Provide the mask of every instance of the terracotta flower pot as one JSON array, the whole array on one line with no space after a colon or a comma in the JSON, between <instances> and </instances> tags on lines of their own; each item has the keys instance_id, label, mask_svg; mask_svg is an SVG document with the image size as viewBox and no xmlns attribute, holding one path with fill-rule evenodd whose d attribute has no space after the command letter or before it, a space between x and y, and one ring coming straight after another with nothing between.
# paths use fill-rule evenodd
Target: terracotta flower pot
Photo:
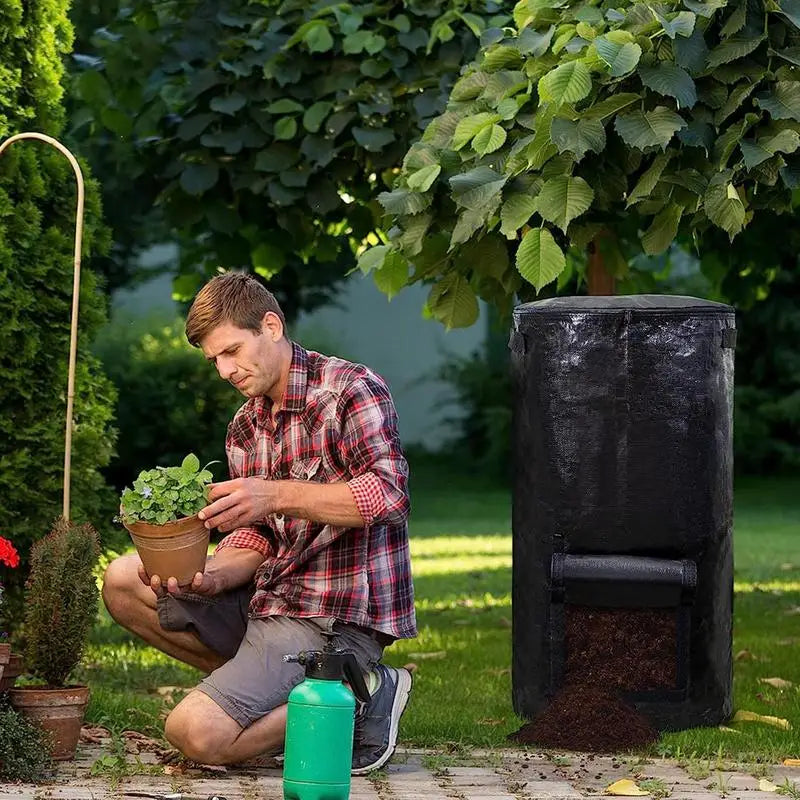
<instances>
[{"instance_id":1,"label":"terracotta flower pot","mask_svg":"<svg viewBox=\"0 0 800 800\"><path fill-rule=\"evenodd\" d=\"M11 648L10 644L4 643L0 645L0 681L4 675L4 671L10 660L11 652Z\"/></svg>"},{"instance_id":2,"label":"terracotta flower pot","mask_svg":"<svg viewBox=\"0 0 800 800\"><path fill-rule=\"evenodd\" d=\"M204 572L210 536L210 532L196 515L158 525L140 522L123 522L124 526L129 532L147 573L151 575L157 575L165 581L170 577L175 577L180 585L190 584L196 572Z\"/></svg>"},{"instance_id":3,"label":"terracotta flower pot","mask_svg":"<svg viewBox=\"0 0 800 800\"><path fill-rule=\"evenodd\" d=\"M13 687L17 678L23 671L23 658L21 654L11 653L9 662L4 667L0 667L0 694L3 694Z\"/></svg>"},{"instance_id":4,"label":"terracotta flower pot","mask_svg":"<svg viewBox=\"0 0 800 800\"><path fill-rule=\"evenodd\" d=\"M89 688L84 686L76 686L61 688L51 688L40 686L28 686L10 689L9 698L12 707L26 718L38 724L52 735L53 747L52 757L56 760L68 760L74 757L89 696Z\"/></svg>"}]
</instances>

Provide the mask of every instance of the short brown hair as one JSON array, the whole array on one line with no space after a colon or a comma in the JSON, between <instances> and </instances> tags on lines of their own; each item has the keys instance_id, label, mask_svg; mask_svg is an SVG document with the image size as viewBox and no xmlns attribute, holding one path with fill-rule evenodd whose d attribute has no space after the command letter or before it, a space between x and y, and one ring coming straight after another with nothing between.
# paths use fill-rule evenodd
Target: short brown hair
<instances>
[{"instance_id":1,"label":"short brown hair","mask_svg":"<svg viewBox=\"0 0 800 800\"><path fill-rule=\"evenodd\" d=\"M231 323L240 328L260 333L262 320L267 312L275 313L280 319L286 332L285 317L274 295L253 276L244 272L230 271L214 277L197 294L188 312L185 327L186 336L191 345L197 347L206 335L223 323Z\"/></svg>"}]
</instances>

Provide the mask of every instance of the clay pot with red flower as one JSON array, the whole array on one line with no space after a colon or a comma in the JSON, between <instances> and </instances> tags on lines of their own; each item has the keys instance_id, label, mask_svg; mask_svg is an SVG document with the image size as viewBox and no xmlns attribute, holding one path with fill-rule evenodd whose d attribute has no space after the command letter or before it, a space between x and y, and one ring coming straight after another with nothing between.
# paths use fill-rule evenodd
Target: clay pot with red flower
<instances>
[{"instance_id":1,"label":"clay pot with red flower","mask_svg":"<svg viewBox=\"0 0 800 800\"><path fill-rule=\"evenodd\" d=\"M89 687L70 683L70 677L79 663L98 609L98 590L93 571L100 554L99 540L96 531L89 525L74 525L59 517L48 535L34 544L31 551L31 567L25 591L25 670L38 683L11 688L8 693L10 702L15 711L38 724L50 733L54 759L62 760L74 757L89 696Z\"/></svg>"},{"instance_id":2,"label":"clay pot with red flower","mask_svg":"<svg viewBox=\"0 0 800 800\"><path fill-rule=\"evenodd\" d=\"M9 672L16 667L20 659L19 655L11 653L11 645L7 639L7 634L0 630L0 693L3 692L9 678ZM0 536L0 564L8 568L16 568L19 564L19 555L12 543L6 539ZM2 581L0 579L0 612L2 608L4 589ZM13 660L14 667L9 667Z\"/></svg>"}]
</instances>

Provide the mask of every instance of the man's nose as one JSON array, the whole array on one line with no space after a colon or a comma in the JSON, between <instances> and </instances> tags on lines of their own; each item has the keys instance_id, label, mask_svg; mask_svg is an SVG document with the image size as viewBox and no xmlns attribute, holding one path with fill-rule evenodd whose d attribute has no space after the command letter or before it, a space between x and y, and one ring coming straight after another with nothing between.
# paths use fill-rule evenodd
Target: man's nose
<instances>
[{"instance_id":1,"label":"man's nose","mask_svg":"<svg viewBox=\"0 0 800 800\"><path fill-rule=\"evenodd\" d=\"M217 358L217 364L216 364L220 377L224 380L229 381L236 369L232 360L222 359Z\"/></svg>"}]
</instances>

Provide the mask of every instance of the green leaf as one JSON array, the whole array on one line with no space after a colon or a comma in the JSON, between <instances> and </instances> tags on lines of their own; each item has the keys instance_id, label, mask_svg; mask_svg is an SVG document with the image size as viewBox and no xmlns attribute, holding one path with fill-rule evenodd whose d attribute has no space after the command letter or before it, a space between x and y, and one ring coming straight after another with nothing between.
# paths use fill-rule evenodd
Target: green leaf
<instances>
[{"instance_id":1,"label":"green leaf","mask_svg":"<svg viewBox=\"0 0 800 800\"><path fill-rule=\"evenodd\" d=\"M795 46L778 51L770 50L768 54L777 56L797 66L800 66L800 46Z\"/></svg>"},{"instance_id":2,"label":"green leaf","mask_svg":"<svg viewBox=\"0 0 800 800\"><path fill-rule=\"evenodd\" d=\"M501 118L498 114L487 112L482 112L465 117L459 122L455 129L452 140L452 148L455 150L460 150L467 144L485 127L496 123Z\"/></svg>"},{"instance_id":3,"label":"green leaf","mask_svg":"<svg viewBox=\"0 0 800 800\"><path fill-rule=\"evenodd\" d=\"M745 165L748 170L767 160L779 152L792 153L796 151L800 145L800 133L794 130L787 129L779 132L773 136L760 139L756 142L744 140L739 143L744 159Z\"/></svg>"},{"instance_id":4,"label":"green leaf","mask_svg":"<svg viewBox=\"0 0 800 800\"><path fill-rule=\"evenodd\" d=\"M794 27L800 30L800 0L778 0L777 4L781 12L790 20Z\"/></svg>"},{"instance_id":5,"label":"green leaf","mask_svg":"<svg viewBox=\"0 0 800 800\"><path fill-rule=\"evenodd\" d=\"M705 68L709 50L702 33L699 29L695 29L691 36L677 38L673 43L673 49L676 62L680 66L695 74L703 72Z\"/></svg>"},{"instance_id":6,"label":"green leaf","mask_svg":"<svg viewBox=\"0 0 800 800\"><path fill-rule=\"evenodd\" d=\"M772 91L757 95L755 99L759 106L769 113L773 119L791 119L800 122L800 83L792 81L778 81L772 86Z\"/></svg>"},{"instance_id":7,"label":"green leaf","mask_svg":"<svg viewBox=\"0 0 800 800\"><path fill-rule=\"evenodd\" d=\"M427 306L432 316L444 324L447 329L469 327L479 318L479 308L477 298L466 277L455 273L448 273L432 287L428 299Z\"/></svg>"},{"instance_id":8,"label":"green leaf","mask_svg":"<svg viewBox=\"0 0 800 800\"><path fill-rule=\"evenodd\" d=\"M641 100L641 96L633 93L621 93L609 97L590 106L582 112L582 117L587 120L598 119L602 120L614 114L632 104Z\"/></svg>"},{"instance_id":9,"label":"green leaf","mask_svg":"<svg viewBox=\"0 0 800 800\"><path fill-rule=\"evenodd\" d=\"M698 15L709 19L718 9L723 8L727 5L727 0L706 0L706 2L699 2L696 0L683 0L686 7Z\"/></svg>"},{"instance_id":10,"label":"green leaf","mask_svg":"<svg viewBox=\"0 0 800 800\"><path fill-rule=\"evenodd\" d=\"M382 267L391 248L385 245L378 245L365 250L359 257L357 263L357 268L365 275L372 271Z\"/></svg>"},{"instance_id":11,"label":"green leaf","mask_svg":"<svg viewBox=\"0 0 800 800\"><path fill-rule=\"evenodd\" d=\"M738 32L744 27L746 22L747 0L740 0L738 7L729 16L720 32L721 38L727 38Z\"/></svg>"},{"instance_id":12,"label":"green leaf","mask_svg":"<svg viewBox=\"0 0 800 800\"><path fill-rule=\"evenodd\" d=\"M717 47L710 51L707 60L707 66L712 69L718 66L735 60L743 57L755 51L765 39L764 35L758 36L753 36L744 35L737 37L732 37L720 43Z\"/></svg>"},{"instance_id":13,"label":"green leaf","mask_svg":"<svg viewBox=\"0 0 800 800\"><path fill-rule=\"evenodd\" d=\"M692 11L682 11L675 14L662 15L650 7L652 13L662 26L670 39L674 39L678 36L687 37L691 36L695 28L696 16Z\"/></svg>"},{"instance_id":14,"label":"green leaf","mask_svg":"<svg viewBox=\"0 0 800 800\"><path fill-rule=\"evenodd\" d=\"M424 167L409 175L406 182L409 188L415 191L424 192L428 191L440 173L442 168L438 164Z\"/></svg>"},{"instance_id":15,"label":"green leaf","mask_svg":"<svg viewBox=\"0 0 800 800\"><path fill-rule=\"evenodd\" d=\"M567 151L572 152L575 156L576 161L580 161L588 151L602 152L606 144L605 128L599 119L591 119L581 118L577 120L571 120L557 117L552 120L550 133L551 138L560 153Z\"/></svg>"},{"instance_id":16,"label":"green leaf","mask_svg":"<svg viewBox=\"0 0 800 800\"><path fill-rule=\"evenodd\" d=\"M520 53L524 55L530 55L536 58L543 56L549 48L556 27L552 24L546 31L540 32L527 28L521 31L517 40L517 47Z\"/></svg>"},{"instance_id":17,"label":"green leaf","mask_svg":"<svg viewBox=\"0 0 800 800\"><path fill-rule=\"evenodd\" d=\"M401 221L402 231L395 241L400 248L402 252L409 256L414 256L418 254L422 251L425 237L433 217L429 214L417 214L417 215L406 217Z\"/></svg>"},{"instance_id":18,"label":"green leaf","mask_svg":"<svg viewBox=\"0 0 800 800\"><path fill-rule=\"evenodd\" d=\"M504 202L501 209L501 233L510 239L516 238L517 231L528 222L531 216L535 213L537 201L534 195L519 193L512 193Z\"/></svg>"},{"instance_id":19,"label":"green leaf","mask_svg":"<svg viewBox=\"0 0 800 800\"><path fill-rule=\"evenodd\" d=\"M594 45L600 58L610 67L610 73L612 77L621 77L634 69L639 62L642 52L641 47L637 44L631 42L625 43L617 43L611 40L606 36L601 36L594 40Z\"/></svg>"},{"instance_id":20,"label":"green leaf","mask_svg":"<svg viewBox=\"0 0 800 800\"><path fill-rule=\"evenodd\" d=\"M649 197L658 182L672 155L670 152L658 154L650 165L641 176L633 189L628 196L627 205L628 207L640 201Z\"/></svg>"},{"instance_id":21,"label":"green leaf","mask_svg":"<svg viewBox=\"0 0 800 800\"><path fill-rule=\"evenodd\" d=\"M304 106L301 104L289 98L282 98L270 104L267 108L267 112L271 114L290 114L299 112L304 110Z\"/></svg>"},{"instance_id":22,"label":"green leaf","mask_svg":"<svg viewBox=\"0 0 800 800\"><path fill-rule=\"evenodd\" d=\"M247 102L246 96L239 92L233 92L226 96L217 96L213 97L209 104L210 109L228 115L232 115L245 106Z\"/></svg>"},{"instance_id":23,"label":"green leaf","mask_svg":"<svg viewBox=\"0 0 800 800\"><path fill-rule=\"evenodd\" d=\"M181 469L187 473L192 475L200 470L200 462L196 455L190 452L183 460L181 464Z\"/></svg>"},{"instance_id":24,"label":"green leaf","mask_svg":"<svg viewBox=\"0 0 800 800\"><path fill-rule=\"evenodd\" d=\"M456 82L451 91L451 100L458 102L463 102L477 98L483 91L487 84L489 77L487 73L480 71L474 71L462 77Z\"/></svg>"},{"instance_id":25,"label":"green leaf","mask_svg":"<svg viewBox=\"0 0 800 800\"><path fill-rule=\"evenodd\" d=\"M755 114L746 114L744 118L735 122L728 128L724 132L719 135L714 143L713 154L714 163L717 169L723 169L727 164L730 157L746 132L753 124L759 120L759 116Z\"/></svg>"},{"instance_id":26,"label":"green leaf","mask_svg":"<svg viewBox=\"0 0 800 800\"><path fill-rule=\"evenodd\" d=\"M308 30L304 36L304 40L308 48L309 52L314 53L316 52L321 53L327 52L333 48L334 41L326 23L312 27Z\"/></svg>"},{"instance_id":27,"label":"green leaf","mask_svg":"<svg viewBox=\"0 0 800 800\"><path fill-rule=\"evenodd\" d=\"M674 240L677 233L680 221L684 210L683 206L673 202L655 216L650 226L641 238L644 252L649 255L657 255L667 250Z\"/></svg>"},{"instance_id":28,"label":"green leaf","mask_svg":"<svg viewBox=\"0 0 800 800\"><path fill-rule=\"evenodd\" d=\"M219 176L219 169L217 165L213 164L190 164L184 168L181 174L180 181L181 186L188 194L197 196L212 188L217 183Z\"/></svg>"},{"instance_id":29,"label":"green leaf","mask_svg":"<svg viewBox=\"0 0 800 800\"><path fill-rule=\"evenodd\" d=\"M458 205L475 211L481 210L493 198L501 191L506 182L506 178L487 166L481 166L464 173L453 176L450 180L453 197Z\"/></svg>"},{"instance_id":30,"label":"green leaf","mask_svg":"<svg viewBox=\"0 0 800 800\"><path fill-rule=\"evenodd\" d=\"M381 128L371 128L353 127L352 134L357 143L366 150L372 152L379 152L396 139L394 132L389 127Z\"/></svg>"},{"instance_id":31,"label":"green leaf","mask_svg":"<svg viewBox=\"0 0 800 800\"><path fill-rule=\"evenodd\" d=\"M674 97L679 108L692 108L698 99L694 82L687 72L678 66L663 63L656 67L641 67L638 72L643 85L664 96Z\"/></svg>"},{"instance_id":32,"label":"green leaf","mask_svg":"<svg viewBox=\"0 0 800 800\"><path fill-rule=\"evenodd\" d=\"M497 150L505 143L507 134L504 128L496 123L492 125L484 127L474 138L472 142L473 149L480 155L485 155L493 152Z\"/></svg>"},{"instance_id":33,"label":"green leaf","mask_svg":"<svg viewBox=\"0 0 800 800\"><path fill-rule=\"evenodd\" d=\"M726 171L713 176L706 191L703 201L703 208L708 218L716 225L727 232L731 240L744 226L746 211L738 193L731 182L732 171Z\"/></svg>"},{"instance_id":34,"label":"green leaf","mask_svg":"<svg viewBox=\"0 0 800 800\"><path fill-rule=\"evenodd\" d=\"M373 280L378 289L390 300L402 289L408 285L409 269L408 262L402 254L392 250L387 255L382 266L373 271Z\"/></svg>"},{"instance_id":35,"label":"green leaf","mask_svg":"<svg viewBox=\"0 0 800 800\"><path fill-rule=\"evenodd\" d=\"M594 192L587 182L580 177L560 176L547 180L537 198L537 211L546 220L558 226L564 232L571 221L587 211L591 205L594 198Z\"/></svg>"},{"instance_id":36,"label":"green leaf","mask_svg":"<svg viewBox=\"0 0 800 800\"><path fill-rule=\"evenodd\" d=\"M305 112L303 116L303 126L308 132L317 133L325 119L333 108L333 103L326 101L318 101L309 107Z\"/></svg>"},{"instance_id":37,"label":"green leaf","mask_svg":"<svg viewBox=\"0 0 800 800\"><path fill-rule=\"evenodd\" d=\"M556 243L550 231L546 228L533 228L526 233L517 251L516 266L520 274L539 291L549 283L556 279L566 266L566 260L563 252Z\"/></svg>"},{"instance_id":38,"label":"green leaf","mask_svg":"<svg viewBox=\"0 0 800 800\"><path fill-rule=\"evenodd\" d=\"M383 192L378 195L378 200L388 214L399 216L409 214L416 214L426 209L430 206L431 200L430 196L426 194L417 192L412 192L405 189L396 189L391 192Z\"/></svg>"},{"instance_id":39,"label":"green leaf","mask_svg":"<svg viewBox=\"0 0 800 800\"><path fill-rule=\"evenodd\" d=\"M718 127L736 111L741 108L744 101L752 92L758 84L754 82L748 82L737 85L731 92L728 98L722 107L715 114L714 121L717 127Z\"/></svg>"},{"instance_id":40,"label":"green leaf","mask_svg":"<svg viewBox=\"0 0 800 800\"><path fill-rule=\"evenodd\" d=\"M538 81L538 92L541 100L545 102L551 102L558 106L567 103L575 103L585 98L591 90L592 86L591 74L587 66L579 61L572 61L561 65L550 71Z\"/></svg>"},{"instance_id":41,"label":"green leaf","mask_svg":"<svg viewBox=\"0 0 800 800\"><path fill-rule=\"evenodd\" d=\"M297 131L297 121L292 117L284 117L275 122L274 135L276 140L285 140L292 139L295 135Z\"/></svg>"},{"instance_id":42,"label":"green leaf","mask_svg":"<svg viewBox=\"0 0 800 800\"><path fill-rule=\"evenodd\" d=\"M618 115L615 121L615 128L624 141L630 146L642 150L652 147L660 147L664 149L676 132L686 126L685 120L680 116L666 107L660 106L651 111L643 112L638 110L622 115Z\"/></svg>"}]
</instances>

